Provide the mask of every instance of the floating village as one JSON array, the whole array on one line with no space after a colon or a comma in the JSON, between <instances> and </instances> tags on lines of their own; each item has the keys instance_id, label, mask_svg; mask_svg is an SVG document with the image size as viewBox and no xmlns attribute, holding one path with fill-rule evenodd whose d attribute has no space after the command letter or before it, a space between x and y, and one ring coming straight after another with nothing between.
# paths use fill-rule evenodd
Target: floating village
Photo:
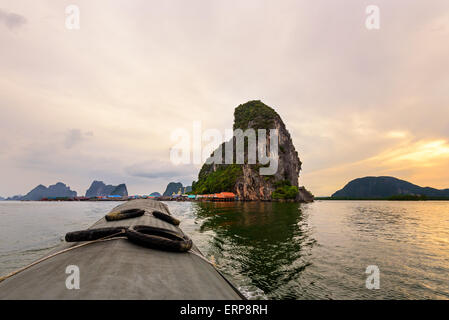
<instances>
[{"instance_id":1,"label":"floating village","mask_svg":"<svg viewBox=\"0 0 449 320\"><path fill-rule=\"evenodd\" d=\"M87 197L83 196L77 197L51 197L43 198L39 201L125 201L137 199L150 199L162 201L212 201L216 202L233 201L239 201L238 196L231 192L220 192L222 193L207 194L201 195L173 193L171 196L162 196L140 195L123 196L117 195L98 196L92 197Z\"/></svg>"}]
</instances>

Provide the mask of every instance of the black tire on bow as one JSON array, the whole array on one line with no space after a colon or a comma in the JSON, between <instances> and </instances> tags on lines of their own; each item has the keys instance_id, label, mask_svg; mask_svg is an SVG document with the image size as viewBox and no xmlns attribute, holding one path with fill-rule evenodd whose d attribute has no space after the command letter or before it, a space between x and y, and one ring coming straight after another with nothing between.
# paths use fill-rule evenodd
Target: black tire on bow
<instances>
[{"instance_id":1,"label":"black tire on bow","mask_svg":"<svg viewBox=\"0 0 449 320\"><path fill-rule=\"evenodd\" d=\"M90 241L95 240L116 234L116 236L124 235L126 227L109 227L107 228L100 228L77 231L70 232L65 235L65 241L69 242Z\"/></svg>"},{"instance_id":2,"label":"black tire on bow","mask_svg":"<svg viewBox=\"0 0 449 320\"><path fill-rule=\"evenodd\" d=\"M145 210L139 209L126 209L128 210L124 210L116 212L111 212L106 215L105 218L108 221L112 221L126 219L138 217L142 216L145 212Z\"/></svg>"},{"instance_id":3,"label":"black tire on bow","mask_svg":"<svg viewBox=\"0 0 449 320\"><path fill-rule=\"evenodd\" d=\"M178 252L185 252L191 249L193 244L191 239L184 235L171 230L155 227L138 225L130 227L126 231L126 235L129 240L134 243L145 247L162 250Z\"/></svg>"},{"instance_id":4,"label":"black tire on bow","mask_svg":"<svg viewBox=\"0 0 449 320\"><path fill-rule=\"evenodd\" d=\"M180 223L180 221L172 216L162 212L156 210L152 212L153 216L154 216L157 218L167 222L173 225L178 226Z\"/></svg>"}]
</instances>

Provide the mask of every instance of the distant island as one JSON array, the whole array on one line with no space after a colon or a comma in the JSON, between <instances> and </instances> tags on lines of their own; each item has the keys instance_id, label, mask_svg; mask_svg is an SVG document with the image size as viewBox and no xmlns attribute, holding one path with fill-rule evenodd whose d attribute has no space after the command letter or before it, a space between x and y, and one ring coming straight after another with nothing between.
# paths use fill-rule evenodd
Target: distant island
<instances>
[{"instance_id":1,"label":"distant island","mask_svg":"<svg viewBox=\"0 0 449 320\"><path fill-rule=\"evenodd\" d=\"M167 197L169 197L173 195L174 194L184 194L192 191L192 187L190 186L188 186L184 187L182 183L178 182L170 182L167 186L162 196Z\"/></svg>"},{"instance_id":2,"label":"distant island","mask_svg":"<svg viewBox=\"0 0 449 320\"><path fill-rule=\"evenodd\" d=\"M72 191L69 186L61 182L55 184L48 187L40 184L25 195L16 195L8 198L0 197L0 201L42 201L76 201L99 200L105 201L110 200L119 200L144 199L151 198L161 200L173 200L175 195L178 196L183 196L192 191L192 186L184 186L179 182L170 182L167 186L163 196L158 192L153 192L148 195L136 195L128 196L127 185L123 183L118 185L107 185L102 181L94 180L86 191L85 196L78 196L76 191ZM177 197L177 199L181 199L183 197Z\"/></svg>"},{"instance_id":3,"label":"distant island","mask_svg":"<svg viewBox=\"0 0 449 320\"><path fill-rule=\"evenodd\" d=\"M57 183L48 187L43 186L45 185L39 185L33 189L28 193L19 200L36 201L41 200L41 199L50 197L73 198L77 196L77 192L70 189L70 187L61 182Z\"/></svg>"},{"instance_id":4,"label":"distant island","mask_svg":"<svg viewBox=\"0 0 449 320\"><path fill-rule=\"evenodd\" d=\"M97 180L93 181L91 185L87 191L85 196L89 198L96 197L107 196L111 195L123 197L127 197L128 195L126 184L120 184L116 186L112 185L107 185L102 181L95 181Z\"/></svg>"},{"instance_id":5,"label":"distant island","mask_svg":"<svg viewBox=\"0 0 449 320\"><path fill-rule=\"evenodd\" d=\"M154 192L149 195L151 197L159 197L162 195L158 192Z\"/></svg>"},{"instance_id":6,"label":"distant island","mask_svg":"<svg viewBox=\"0 0 449 320\"><path fill-rule=\"evenodd\" d=\"M93 182L87 191L85 197L78 197L76 191L71 190L69 186L61 182L55 184L48 187L41 184L34 188L24 196L18 195L6 198L0 198L1 201L5 200L8 201L29 201L52 200L84 200L108 197L115 198L127 198L128 194L126 184L120 184L116 186L112 185L107 185L100 181L93 181Z\"/></svg>"},{"instance_id":7,"label":"distant island","mask_svg":"<svg viewBox=\"0 0 449 320\"><path fill-rule=\"evenodd\" d=\"M18 201L22 199L23 197L23 195L13 195L15 196L8 197L5 199L3 200L10 201Z\"/></svg>"},{"instance_id":8,"label":"distant island","mask_svg":"<svg viewBox=\"0 0 449 320\"><path fill-rule=\"evenodd\" d=\"M342 189L337 191L330 197L321 197L316 199L341 200L348 200L352 199L357 200L369 199L392 200L449 200L449 189L437 189L429 187L422 187L394 177L386 176L375 177L369 176L366 177L355 179L346 184Z\"/></svg>"}]
</instances>

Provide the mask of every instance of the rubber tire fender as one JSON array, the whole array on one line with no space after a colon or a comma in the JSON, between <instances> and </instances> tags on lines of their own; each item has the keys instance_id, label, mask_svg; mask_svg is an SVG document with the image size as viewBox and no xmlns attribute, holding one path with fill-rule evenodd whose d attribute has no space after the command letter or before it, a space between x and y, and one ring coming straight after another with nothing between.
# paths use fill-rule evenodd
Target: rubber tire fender
<instances>
[{"instance_id":1,"label":"rubber tire fender","mask_svg":"<svg viewBox=\"0 0 449 320\"><path fill-rule=\"evenodd\" d=\"M156 210L152 212L153 216L155 216L155 217L171 224L177 226L180 224L180 221L172 216L167 214Z\"/></svg>"},{"instance_id":2,"label":"rubber tire fender","mask_svg":"<svg viewBox=\"0 0 449 320\"><path fill-rule=\"evenodd\" d=\"M111 212L106 215L105 218L108 221L112 221L125 219L134 218L142 216L145 212L145 210L139 209L126 209L128 210L124 210L116 212Z\"/></svg>"},{"instance_id":3,"label":"rubber tire fender","mask_svg":"<svg viewBox=\"0 0 449 320\"><path fill-rule=\"evenodd\" d=\"M70 242L90 241L95 240L116 234L121 232L123 236L127 227L108 227L106 228L101 228L89 229L78 231L68 232L65 236L65 241ZM116 235L120 237L120 234Z\"/></svg>"},{"instance_id":4,"label":"rubber tire fender","mask_svg":"<svg viewBox=\"0 0 449 320\"><path fill-rule=\"evenodd\" d=\"M186 252L191 249L193 244L191 239L187 236L174 231L162 228L141 225L138 225L127 228L126 232L127 238L132 242L138 245L154 249L156 249L177 252Z\"/></svg>"}]
</instances>

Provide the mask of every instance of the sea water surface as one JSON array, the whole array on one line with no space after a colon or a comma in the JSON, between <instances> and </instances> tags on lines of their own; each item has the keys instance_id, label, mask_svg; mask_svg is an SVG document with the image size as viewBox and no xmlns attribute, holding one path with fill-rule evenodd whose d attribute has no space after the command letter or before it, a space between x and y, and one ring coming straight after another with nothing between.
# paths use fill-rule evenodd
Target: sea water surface
<instances>
[{"instance_id":1,"label":"sea water surface","mask_svg":"<svg viewBox=\"0 0 449 320\"><path fill-rule=\"evenodd\" d=\"M449 299L449 201L317 201L311 204L256 202L200 203L194 202L166 202L172 213L182 221L181 226L208 259L214 261L218 268L250 299ZM87 228L120 202L11 202L1 201L0 206L0 275L4 275L43 256L62 241L66 232ZM367 289L366 280L369 275L365 273L367 267L375 265L380 269L380 289Z\"/></svg>"}]
</instances>

